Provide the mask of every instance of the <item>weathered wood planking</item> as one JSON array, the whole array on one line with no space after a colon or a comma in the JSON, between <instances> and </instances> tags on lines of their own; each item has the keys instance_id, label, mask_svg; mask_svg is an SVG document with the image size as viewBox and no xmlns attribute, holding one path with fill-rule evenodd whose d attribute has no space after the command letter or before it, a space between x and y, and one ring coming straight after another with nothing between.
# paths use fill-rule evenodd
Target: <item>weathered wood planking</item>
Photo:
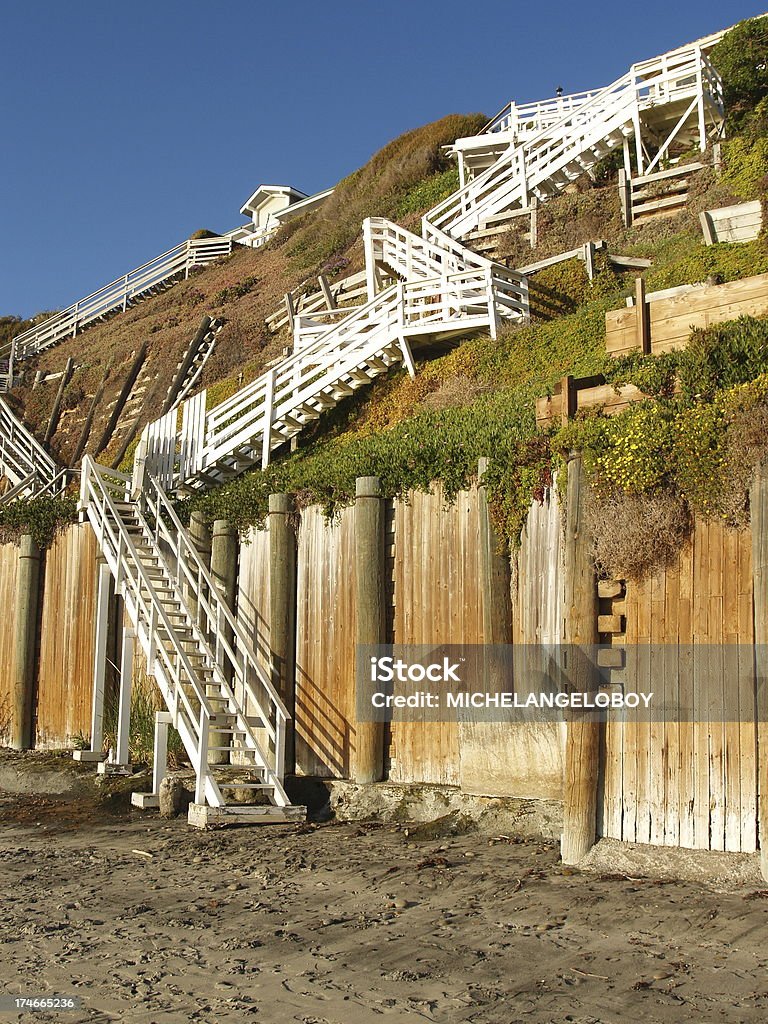
<instances>
[{"instance_id":1,"label":"weathered wood planking","mask_svg":"<svg viewBox=\"0 0 768 1024\"><path fill-rule=\"evenodd\" d=\"M46 553L40 636L40 649L36 707L36 746L41 747L69 746L77 733L89 735L91 726L91 698L94 655L97 578L97 542L89 526L72 526L58 535Z\"/></svg>"},{"instance_id":2,"label":"weathered wood planking","mask_svg":"<svg viewBox=\"0 0 768 1024\"><path fill-rule=\"evenodd\" d=\"M244 627L262 666L270 674L269 635L270 609L270 569L269 532L268 525L263 529L251 529L240 545L236 608L238 621ZM237 687L237 696L243 702L247 714L254 715L257 711L241 688ZM261 744L268 746L270 742L265 730L257 732ZM233 746L240 746L237 740Z\"/></svg>"},{"instance_id":3,"label":"weathered wood planking","mask_svg":"<svg viewBox=\"0 0 768 1024\"><path fill-rule=\"evenodd\" d=\"M412 493L409 502L397 502L395 531L394 642L398 644L478 644L483 642L482 609L482 587L479 575L479 496L476 488L460 494L453 505L446 507L441 488L430 494ZM456 785L460 782L460 748L458 723L393 723L391 731L391 779L400 782L420 782Z\"/></svg>"},{"instance_id":4,"label":"weathered wood planking","mask_svg":"<svg viewBox=\"0 0 768 1024\"><path fill-rule=\"evenodd\" d=\"M606 384L580 388L576 379L575 384L575 408L573 413L593 408L601 408L605 415L616 415L623 411L631 404L645 397L641 391L633 385L622 385L618 387L611 384ZM563 396L559 385L556 385L552 395L542 396L536 400L536 422L538 427L545 427L554 422L560 422L563 414Z\"/></svg>"},{"instance_id":5,"label":"weathered wood planking","mask_svg":"<svg viewBox=\"0 0 768 1024\"><path fill-rule=\"evenodd\" d=\"M562 794L564 724L507 724L461 726L461 787L468 792L526 798L561 799ZM511 593L512 639L515 644L557 644L561 641L562 619L562 531L557 493L553 490L547 493L543 501L532 503L522 535L519 550L514 554ZM528 692L531 687L525 675L512 681L516 692Z\"/></svg>"},{"instance_id":6,"label":"weathered wood planking","mask_svg":"<svg viewBox=\"0 0 768 1024\"><path fill-rule=\"evenodd\" d=\"M710 245L722 242L747 242L757 238L762 227L762 205L760 200L701 212L700 218L706 244Z\"/></svg>"},{"instance_id":7,"label":"weathered wood planking","mask_svg":"<svg viewBox=\"0 0 768 1024\"><path fill-rule=\"evenodd\" d=\"M654 690L656 702L685 709L695 699L704 713L697 722L655 722L606 726L603 835L627 841L693 848L749 852L756 850L757 828L756 742L754 674L751 653L754 640L750 533L732 531L715 522L697 522L692 539L681 551L676 564L640 583L627 583L625 643L650 646L648 659L634 664L634 672L625 681L627 689ZM722 645L739 645L739 659L724 659ZM721 710L724 701L731 712L723 717ZM692 644L700 645L692 657Z\"/></svg>"},{"instance_id":8,"label":"weathered wood planking","mask_svg":"<svg viewBox=\"0 0 768 1024\"><path fill-rule=\"evenodd\" d=\"M346 778L349 773L351 748L354 742L355 699L355 655L356 645L354 507L343 510L338 521L329 523L319 508L312 507L302 511L298 537L297 580L296 739L297 769L304 774Z\"/></svg>"},{"instance_id":9,"label":"weathered wood planking","mask_svg":"<svg viewBox=\"0 0 768 1024\"><path fill-rule=\"evenodd\" d=\"M660 299L647 305L650 323L651 351L656 354L685 347L693 327L704 327L744 315L760 315L768 313L768 273L722 285L707 286L667 299ZM622 355L639 348L637 306L606 312L606 351L612 355Z\"/></svg>"},{"instance_id":10,"label":"weathered wood planking","mask_svg":"<svg viewBox=\"0 0 768 1024\"><path fill-rule=\"evenodd\" d=\"M0 608L3 618L3 628L0 632L0 743L7 743L10 738L13 657L16 628L14 614L16 598L16 585L18 570L18 547L10 543L0 545Z\"/></svg>"}]
</instances>

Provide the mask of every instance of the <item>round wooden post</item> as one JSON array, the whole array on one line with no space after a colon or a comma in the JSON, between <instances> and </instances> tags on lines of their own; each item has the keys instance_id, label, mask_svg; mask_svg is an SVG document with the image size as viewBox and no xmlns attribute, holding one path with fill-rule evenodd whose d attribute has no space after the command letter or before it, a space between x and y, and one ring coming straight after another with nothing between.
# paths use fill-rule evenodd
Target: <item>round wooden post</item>
<instances>
[{"instance_id":1,"label":"round wooden post","mask_svg":"<svg viewBox=\"0 0 768 1024\"><path fill-rule=\"evenodd\" d=\"M296 585L296 538L291 519L291 498L287 493L269 495L270 602L269 606L270 638L269 642L273 661L273 682L292 718L286 733L285 758L285 772L292 773L295 769L295 639Z\"/></svg>"},{"instance_id":2,"label":"round wooden post","mask_svg":"<svg viewBox=\"0 0 768 1024\"><path fill-rule=\"evenodd\" d=\"M500 540L491 520L488 505L486 488L482 483L479 487L480 507L480 557L483 592L483 631L486 644L508 644L512 643L511 571L508 547ZM482 478L488 467L488 459L484 457L478 461L478 479Z\"/></svg>"},{"instance_id":3,"label":"round wooden post","mask_svg":"<svg viewBox=\"0 0 768 1024\"><path fill-rule=\"evenodd\" d=\"M40 549L30 535L22 535L20 546L15 605L15 636L12 687L12 714L10 746L16 750L30 749L34 746L33 727L33 707L36 676L36 662L38 631L38 616L40 593Z\"/></svg>"},{"instance_id":4,"label":"round wooden post","mask_svg":"<svg viewBox=\"0 0 768 1024\"><path fill-rule=\"evenodd\" d=\"M211 569L211 555L212 541L210 529L202 513L198 511L193 511L190 517L189 536L205 567ZM195 619L198 613L198 595L193 585L185 580L183 587L183 595Z\"/></svg>"},{"instance_id":5,"label":"round wooden post","mask_svg":"<svg viewBox=\"0 0 768 1024\"><path fill-rule=\"evenodd\" d=\"M564 584L564 640L568 646L568 678L572 690L589 692L595 689L596 683L591 661L585 648L598 643L597 620L598 610L596 577L585 520L585 494L587 485L580 453L573 453L568 463L566 512ZM600 750L600 723L585 720L572 712L567 722L563 798L563 831L561 843L562 863L574 864L583 858L594 844L597 830L597 803Z\"/></svg>"},{"instance_id":6,"label":"round wooden post","mask_svg":"<svg viewBox=\"0 0 768 1024\"><path fill-rule=\"evenodd\" d=\"M213 525L211 548L211 574L225 603L234 614L236 606L239 544L237 529L226 520L216 520ZM212 764L220 764L229 762L229 751L209 749L208 762ZM219 733L212 732L210 736L210 747L227 745L226 736ZM224 633L227 643L231 646L233 642L233 633L230 627L224 626ZM231 681L233 675L231 667L228 662L223 662L222 669ZM209 696L218 695L218 687L214 685L208 687Z\"/></svg>"},{"instance_id":7,"label":"round wooden post","mask_svg":"<svg viewBox=\"0 0 768 1024\"><path fill-rule=\"evenodd\" d=\"M385 550L384 505L380 491L380 480L376 477L361 477L356 479L355 534L357 628L356 636L358 645L377 645L386 643L385 588ZM384 775L384 723L357 721L352 757L352 777L356 783L369 783L380 781ZM361 686L362 681L358 678L357 685Z\"/></svg>"},{"instance_id":8,"label":"round wooden post","mask_svg":"<svg viewBox=\"0 0 768 1024\"><path fill-rule=\"evenodd\" d=\"M768 882L768 466L758 465L755 471L750 497L751 530L753 575L754 635L755 648L758 776L758 821L761 871L763 878Z\"/></svg>"}]
</instances>

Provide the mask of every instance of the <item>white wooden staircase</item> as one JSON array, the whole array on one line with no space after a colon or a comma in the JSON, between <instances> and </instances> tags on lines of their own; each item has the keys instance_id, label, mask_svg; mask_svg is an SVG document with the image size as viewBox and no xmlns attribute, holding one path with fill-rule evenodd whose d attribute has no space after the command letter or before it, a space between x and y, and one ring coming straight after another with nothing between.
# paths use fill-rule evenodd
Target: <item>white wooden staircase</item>
<instances>
[{"instance_id":1,"label":"white wooden staircase","mask_svg":"<svg viewBox=\"0 0 768 1024\"><path fill-rule=\"evenodd\" d=\"M497 215L528 206L532 200L545 201L594 168L596 164L618 148L629 149L629 141L633 139L639 173L648 173L664 160L673 142L696 142L702 150L707 146L707 127L721 125L723 117L722 84L700 45L693 45L632 66L629 72L602 90L540 104L542 109L512 130L512 140L494 163L423 217L424 237L440 241L446 234L458 240L485 226ZM656 153L651 157L643 141L649 134L654 137ZM563 99L563 112L555 116Z\"/></svg>"},{"instance_id":2,"label":"white wooden staircase","mask_svg":"<svg viewBox=\"0 0 768 1024\"><path fill-rule=\"evenodd\" d=\"M556 194L620 146L626 155L633 137L639 167L650 170L664 159L671 145L695 136L704 149L709 128L723 119L720 79L697 44L637 65L609 87L521 113L511 139L491 164L423 218L422 238L380 218L367 219L363 227L366 256L367 302L354 308L332 308L294 317L294 352L214 409L207 409L205 390L185 401L180 415L175 409L145 427L137 453L133 480L84 460L80 506L92 525L173 722L197 771L197 792L190 818L198 824L219 820L284 820L304 812L290 807L282 783L286 711L259 659L237 626L166 497L166 492L187 493L225 481L254 466L267 466L271 454L344 399L399 363L415 373L413 348L483 331L496 337L502 321L524 322L529 314L527 278L475 253L464 240L496 217ZM249 771L253 786L270 802L256 808L233 803L233 769ZM642 129L652 125L657 151L648 153ZM502 123L488 127L489 135L510 130ZM211 744L211 734L227 739Z\"/></svg>"},{"instance_id":3,"label":"white wooden staircase","mask_svg":"<svg viewBox=\"0 0 768 1024\"><path fill-rule=\"evenodd\" d=\"M286 725L290 717L264 666L265 652L259 656L223 599L162 489L151 476L145 477L142 494L131 494L131 478L100 466L86 455L81 476L81 510L93 528L151 674L158 683L171 723L178 731L196 774L195 800L190 809L189 822L199 826L229 822L269 822L303 819L305 807L291 805L283 786ZM119 706L130 714L130 694L123 691ZM241 794L259 795L259 802L236 800ZM164 773L164 764L154 777L156 789ZM130 669L120 685L130 689Z\"/></svg>"}]
</instances>

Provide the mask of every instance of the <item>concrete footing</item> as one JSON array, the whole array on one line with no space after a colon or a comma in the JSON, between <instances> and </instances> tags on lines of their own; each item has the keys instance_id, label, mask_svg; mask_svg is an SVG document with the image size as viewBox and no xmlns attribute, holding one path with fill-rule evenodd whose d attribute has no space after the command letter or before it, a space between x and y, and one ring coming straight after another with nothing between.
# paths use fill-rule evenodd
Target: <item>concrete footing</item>
<instances>
[{"instance_id":1,"label":"concrete footing","mask_svg":"<svg viewBox=\"0 0 768 1024\"><path fill-rule=\"evenodd\" d=\"M275 824L302 821L306 820L307 808L301 805L292 805L285 807L278 807L270 805L236 807L232 806L218 808L192 802L187 815L189 824L198 828L236 824Z\"/></svg>"}]
</instances>

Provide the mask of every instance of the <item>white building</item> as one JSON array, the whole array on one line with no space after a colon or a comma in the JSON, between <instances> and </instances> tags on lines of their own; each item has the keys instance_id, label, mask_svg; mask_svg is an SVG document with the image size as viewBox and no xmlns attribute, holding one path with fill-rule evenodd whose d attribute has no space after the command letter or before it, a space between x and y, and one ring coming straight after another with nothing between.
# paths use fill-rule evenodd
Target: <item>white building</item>
<instances>
[{"instance_id":1,"label":"white building","mask_svg":"<svg viewBox=\"0 0 768 1024\"><path fill-rule=\"evenodd\" d=\"M265 243L284 222L314 209L333 193L333 187L310 196L288 185L271 185L261 184L242 206L240 212L250 218L250 222L227 233L234 241L253 247L257 247Z\"/></svg>"}]
</instances>

